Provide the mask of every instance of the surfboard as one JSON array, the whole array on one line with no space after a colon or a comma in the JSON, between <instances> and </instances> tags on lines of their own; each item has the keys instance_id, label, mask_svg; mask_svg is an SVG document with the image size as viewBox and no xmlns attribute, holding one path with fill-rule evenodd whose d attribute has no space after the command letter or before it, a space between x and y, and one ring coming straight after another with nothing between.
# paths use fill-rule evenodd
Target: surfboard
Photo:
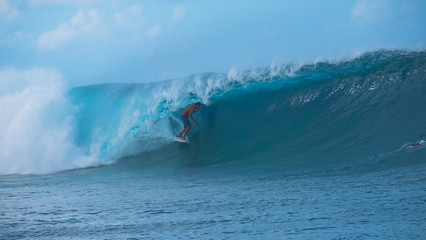
<instances>
[{"instance_id":1,"label":"surfboard","mask_svg":"<svg viewBox=\"0 0 426 240\"><path fill-rule=\"evenodd\" d=\"M178 137L175 137L175 141L185 143L190 143L188 139L185 140L187 141L185 141Z\"/></svg>"}]
</instances>

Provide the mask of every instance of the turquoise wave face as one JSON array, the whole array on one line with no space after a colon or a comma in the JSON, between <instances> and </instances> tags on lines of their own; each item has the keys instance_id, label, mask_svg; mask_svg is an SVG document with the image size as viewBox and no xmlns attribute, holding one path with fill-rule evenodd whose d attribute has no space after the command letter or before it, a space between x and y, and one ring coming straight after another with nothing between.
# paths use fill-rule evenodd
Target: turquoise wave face
<instances>
[{"instance_id":1,"label":"turquoise wave face","mask_svg":"<svg viewBox=\"0 0 426 240\"><path fill-rule=\"evenodd\" d=\"M421 141L425 136L426 114L424 110L426 99L426 52L378 51L353 59L334 63L324 62L302 66L290 65L255 69L243 72L231 72L227 75L211 73L191 76L184 79L147 84L108 84L75 88L68 92L73 104L79 107L76 116L77 133L75 140L77 145L85 150L86 154L102 158L118 159L135 155L143 159L149 153L158 153L160 158L177 156L201 159L204 164L243 162L282 164L293 163L308 164L353 159L396 151L404 144ZM190 131L191 147L187 149L176 147L173 138L183 128L179 115L186 106L198 101L203 103L202 110L194 115L200 125Z\"/></svg>"}]
</instances>

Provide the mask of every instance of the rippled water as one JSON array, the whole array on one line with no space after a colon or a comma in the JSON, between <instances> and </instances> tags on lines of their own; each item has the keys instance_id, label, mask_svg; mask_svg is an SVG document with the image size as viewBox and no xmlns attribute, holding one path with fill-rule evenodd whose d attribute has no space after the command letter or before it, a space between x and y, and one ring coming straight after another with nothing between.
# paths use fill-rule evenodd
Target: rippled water
<instances>
[{"instance_id":1,"label":"rippled water","mask_svg":"<svg viewBox=\"0 0 426 240\"><path fill-rule=\"evenodd\" d=\"M142 239L349 239L420 239L424 236L426 227L426 189L425 164L419 164L367 172L343 173L329 168L328 174L285 171L280 173L266 174L257 172L207 171L198 168L188 169L177 174L157 174L126 164L66 172L42 176L1 176L0 181L0 239Z\"/></svg>"}]
</instances>

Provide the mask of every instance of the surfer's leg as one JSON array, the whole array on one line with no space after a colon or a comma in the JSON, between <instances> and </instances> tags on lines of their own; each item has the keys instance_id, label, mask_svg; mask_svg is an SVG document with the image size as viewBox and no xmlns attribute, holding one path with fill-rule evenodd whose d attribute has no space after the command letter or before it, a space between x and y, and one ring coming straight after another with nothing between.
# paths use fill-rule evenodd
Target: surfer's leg
<instances>
[{"instance_id":1,"label":"surfer's leg","mask_svg":"<svg viewBox=\"0 0 426 240\"><path fill-rule=\"evenodd\" d=\"M185 127L177 136L177 137L181 137L182 135L186 130Z\"/></svg>"},{"instance_id":2,"label":"surfer's leg","mask_svg":"<svg viewBox=\"0 0 426 240\"><path fill-rule=\"evenodd\" d=\"M181 137L184 141L186 139L186 135L187 135L191 128L186 128L184 133L182 137Z\"/></svg>"},{"instance_id":3,"label":"surfer's leg","mask_svg":"<svg viewBox=\"0 0 426 240\"><path fill-rule=\"evenodd\" d=\"M187 133L191 127L191 125L189 121L188 116L181 116L182 120L184 124L184 128L180 134L177 136L180 137L184 140ZM182 135L182 134L184 134L183 138Z\"/></svg>"}]
</instances>

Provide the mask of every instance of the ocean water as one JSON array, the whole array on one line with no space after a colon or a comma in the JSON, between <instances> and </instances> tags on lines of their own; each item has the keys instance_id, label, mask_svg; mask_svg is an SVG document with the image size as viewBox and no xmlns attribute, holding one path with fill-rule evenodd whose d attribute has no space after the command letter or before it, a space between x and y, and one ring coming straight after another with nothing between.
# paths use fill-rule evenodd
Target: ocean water
<instances>
[{"instance_id":1,"label":"ocean water","mask_svg":"<svg viewBox=\"0 0 426 240\"><path fill-rule=\"evenodd\" d=\"M0 75L0 239L347 239L423 239L426 234L426 51L394 51L382 50L367 53L352 59L301 64L276 65L242 71L196 74L185 78L146 84L105 84L67 88L58 73L47 69L34 69L21 72L14 69L3 70ZM190 144L174 142L174 137L182 128L180 113L188 105L198 101L202 102L202 110L193 116L199 124L189 132Z\"/></svg>"}]
</instances>

